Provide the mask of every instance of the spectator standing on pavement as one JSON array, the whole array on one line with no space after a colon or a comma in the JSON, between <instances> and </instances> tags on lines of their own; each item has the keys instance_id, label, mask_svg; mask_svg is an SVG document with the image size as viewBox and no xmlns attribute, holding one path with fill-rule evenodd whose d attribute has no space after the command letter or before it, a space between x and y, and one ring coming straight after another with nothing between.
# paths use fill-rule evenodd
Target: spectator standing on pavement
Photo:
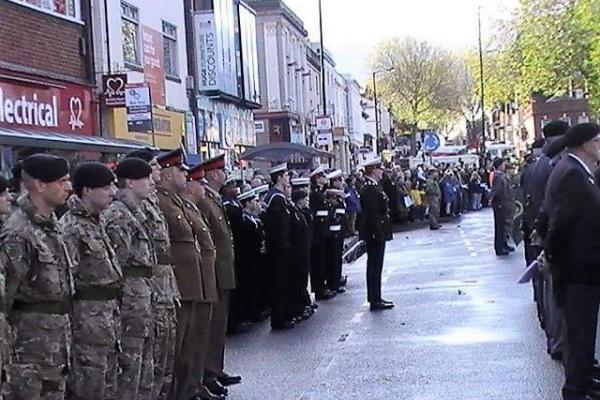
<instances>
[{"instance_id":1,"label":"spectator standing on pavement","mask_svg":"<svg viewBox=\"0 0 600 400\"><path fill-rule=\"evenodd\" d=\"M356 178L353 174L346 179L345 198L346 207L347 215L347 229L348 235L353 236L357 234L356 225L357 215L361 212L360 201L360 197L358 191L356 187Z\"/></svg>"},{"instance_id":2,"label":"spectator standing on pavement","mask_svg":"<svg viewBox=\"0 0 600 400\"><path fill-rule=\"evenodd\" d=\"M562 390L563 400L596 398L600 387L592 374L593 369L600 296L600 190L593 174L600 160L600 126L591 122L571 127L563 139L568 150L550 174L544 202L549 218L549 226L545 249L550 262L555 280L555 292L565 316L565 324L564 328L566 343L565 372L566 380Z\"/></svg>"},{"instance_id":3,"label":"spectator standing on pavement","mask_svg":"<svg viewBox=\"0 0 600 400\"><path fill-rule=\"evenodd\" d=\"M453 178L453 174L451 171L447 171L440 183L444 205L445 215L450 217L453 213L453 206L456 200L456 186Z\"/></svg>"},{"instance_id":4,"label":"spectator standing on pavement","mask_svg":"<svg viewBox=\"0 0 600 400\"><path fill-rule=\"evenodd\" d=\"M366 177L365 187L361 193L361 204L364 215L360 229L360 238L365 241L367 249L367 285L368 299L371 311L390 309L394 307L394 303L381 299L381 278L384 260L386 241L392 240L393 236L387 196L380 185L383 175L381 158L377 157L364 164Z\"/></svg>"},{"instance_id":5,"label":"spectator standing on pavement","mask_svg":"<svg viewBox=\"0 0 600 400\"><path fill-rule=\"evenodd\" d=\"M437 230L441 228L439 222L441 199L441 191L440 186L438 181L439 175L437 169L432 167L430 170L430 175L428 180L427 180L425 192L427 203L429 207L429 225L431 230Z\"/></svg>"},{"instance_id":6,"label":"spectator standing on pavement","mask_svg":"<svg viewBox=\"0 0 600 400\"><path fill-rule=\"evenodd\" d=\"M469 182L469 190L471 201L471 209L474 211L480 210L482 207L482 196L481 177L477 171L473 171L471 175Z\"/></svg>"}]
</instances>

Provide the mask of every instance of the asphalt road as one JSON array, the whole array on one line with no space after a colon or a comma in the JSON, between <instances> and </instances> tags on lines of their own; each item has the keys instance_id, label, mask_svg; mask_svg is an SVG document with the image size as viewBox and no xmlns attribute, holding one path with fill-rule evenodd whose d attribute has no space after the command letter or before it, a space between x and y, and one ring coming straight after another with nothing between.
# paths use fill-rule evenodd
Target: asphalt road
<instances>
[{"instance_id":1,"label":"asphalt road","mask_svg":"<svg viewBox=\"0 0 600 400\"><path fill-rule=\"evenodd\" d=\"M441 230L434 232L424 229L396 234L394 240L388 243L384 271L383 298L396 302L396 307L393 311L370 312L365 301L365 256L343 268L348 277L348 292L321 304L314 317L291 331L273 333L265 322L248 334L229 338L226 357L226 371L243 375L243 384L230 388L231 400L397 400L558 400L563 379L562 368L547 356L544 336L537 324L530 285L516 285L517 280L524 267L522 248L507 258L497 258L493 251L493 218L490 210L465 215L460 222L445 224Z\"/></svg>"}]
</instances>

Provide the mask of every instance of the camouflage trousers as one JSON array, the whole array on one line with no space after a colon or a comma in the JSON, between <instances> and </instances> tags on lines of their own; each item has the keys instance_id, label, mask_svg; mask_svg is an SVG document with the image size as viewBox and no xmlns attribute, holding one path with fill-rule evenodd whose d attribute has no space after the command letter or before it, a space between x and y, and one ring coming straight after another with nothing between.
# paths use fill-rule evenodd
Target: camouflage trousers
<instances>
[{"instance_id":1,"label":"camouflage trousers","mask_svg":"<svg viewBox=\"0 0 600 400\"><path fill-rule=\"evenodd\" d=\"M175 353L177 321L175 307L155 307L155 334L153 350L154 358L154 384L152 392L152 400L167 400L172 383Z\"/></svg>"},{"instance_id":2,"label":"camouflage trousers","mask_svg":"<svg viewBox=\"0 0 600 400\"><path fill-rule=\"evenodd\" d=\"M122 339L122 351L118 356L120 371L118 378L118 394L117 398L120 400L151 400L154 378L153 345L153 338L149 337L138 337L124 336Z\"/></svg>"},{"instance_id":3,"label":"camouflage trousers","mask_svg":"<svg viewBox=\"0 0 600 400\"><path fill-rule=\"evenodd\" d=\"M73 361L68 380L68 392L67 396L68 400L116 400L117 392L118 354L116 347L99 346L80 344L74 344L72 348Z\"/></svg>"},{"instance_id":4,"label":"camouflage trousers","mask_svg":"<svg viewBox=\"0 0 600 400\"><path fill-rule=\"evenodd\" d=\"M53 377L46 377L44 372L42 372L40 366L36 364L22 363L24 364L11 364L4 366L6 375L6 381L2 387L3 400L62 400L66 399L66 375L62 368L52 372Z\"/></svg>"}]
</instances>

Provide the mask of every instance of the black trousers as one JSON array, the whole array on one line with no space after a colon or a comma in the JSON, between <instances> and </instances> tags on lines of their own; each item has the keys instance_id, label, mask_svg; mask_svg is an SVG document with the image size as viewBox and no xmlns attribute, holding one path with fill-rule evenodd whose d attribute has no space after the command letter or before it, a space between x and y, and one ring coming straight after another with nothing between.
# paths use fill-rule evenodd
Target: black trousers
<instances>
[{"instance_id":1,"label":"black trousers","mask_svg":"<svg viewBox=\"0 0 600 400\"><path fill-rule=\"evenodd\" d=\"M311 269L310 274L311 284L311 288L314 293L318 293L323 292L326 288L327 262L327 252L330 250L326 248L327 242L327 236L323 234L314 234L311 250Z\"/></svg>"},{"instance_id":2,"label":"black trousers","mask_svg":"<svg viewBox=\"0 0 600 400\"><path fill-rule=\"evenodd\" d=\"M333 234L328 238L327 268L326 281L327 289L334 291L338 290L340 287L340 283L342 276L342 268L343 246L344 240L342 234Z\"/></svg>"},{"instance_id":3,"label":"black trousers","mask_svg":"<svg viewBox=\"0 0 600 400\"><path fill-rule=\"evenodd\" d=\"M592 377L590 373L595 354L596 336L600 298L600 287L582 284L566 284L563 300L563 309L565 322L566 344L563 348L566 381L563 390L563 399L568 400L582 398L580 394L587 390Z\"/></svg>"},{"instance_id":4,"label":"black trousers","mask_svg":"<svg viewBox=\"0 0 600 400\"><path fill-rule=\"evenodd\" d=\"M386 242L384 241L367 241L366 245L367 247L367 271L366 275L367 283L367 294L368 302L372 303L377 302L382 300L381 295L381 285L382 273L385 250Z\"/></svg>"},{"instance_id":5,"label":"black trousers","mask_svg":"<svg viewBox=\"0 0 600 400\"><path fill-rule=\"evenodd\" d=\"M494 221L495 231L494 242L494 246L496 253L503 252L505 251L507 235L506 230L506 211L502 206L493 205Z\"/></svg>"}]
</instances>

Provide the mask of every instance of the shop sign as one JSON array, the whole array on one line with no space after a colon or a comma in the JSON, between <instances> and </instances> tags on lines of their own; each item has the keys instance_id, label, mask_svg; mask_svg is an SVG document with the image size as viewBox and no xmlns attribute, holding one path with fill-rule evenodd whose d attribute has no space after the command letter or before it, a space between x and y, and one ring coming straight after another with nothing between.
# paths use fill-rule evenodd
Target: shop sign
<instances>
[{"instance_id":1,"label":"shop sign","mask_svg":"<svg viewBox=\"0 0 600 400\"><path fill-rule=\"evenodd\" d=\"M40 130L50 130L58 132L88 135L94 135L94 115L91 105L91 93L89 89L79 85L68 85L60 88L50 87L23 86L10 84L0 81L0 126L15 128L20 128Z\"/></svg>"},{"instance_id":2,"label":"shop sign","mask_svg":"<svg viewBox=\"0 0 600 400\"><path fill-rule=\"evenodd\" d=\"M111 118L110 126L115 138L120 139L132 140L136 141L165 150L175 149L181 146L185 134L186 124L185 113L162 109L154 107L152 111L153 123L154 131L150 130L142 132L132 131L128 129L127 113L125 108L114 108L108 111Z\"/></svg>"},{"instance_id":3,"label":"shop sign","mask_svg":"<svg viewBox=\"0 0 600 400\"><path fill-rule=\"evenodd\" d=\"M199 154L198 153L197 133L196 131L194 115L190 112L185 112L186 126L186 143L187 153L193 155Z\"/></svg>"},{"instance_id":4,"label":"shop sign","mask_svg":"<svg viewBox=\"0 0 600 400\"><path fill-rule=\"evenodd\" d=\"M166 104L165 85L165 78L166 76L163 64L163 38L162 33L144 26L142 30L142 45L144 76L144 81L149 85L151 92L154 105L164 106Z\"/></svg>"},{"instance_id":5,"label":"shop sign","mask_svg":"<svg viewBox=\"0 0 600 400\"><path fill-rule=\"evenodd\" d=\"M202 12L194 15L195 30L196 34L195 41L196 39L198 78L198 89L201 91L211 91L220 89L220 81L222 78L222 72L220 67L222 64L219 59L220 50L219 43L216 32L214 12Z\"/></svg>"},{"instance_id":6,"label":"shop sign","mask_svg":"<svg viewBox=\"0 0 600 400\"><path fill-rule=\"evenodd\" d=\"M333 128L332 119L328 116L321 116L316 118L316 122L317 130L318 133L331 133Z\"/></svg>"},{"instance_id":7,"label":"shop sign","mask_svg":"<svg viewBox=\"0 0 600 400\"><path fill-rule=\"evenodd\" d=\"M333 134L331 133L319 133L315 135L315 143L318 147L333 146Z\"/></svg>"},{"instance_id":8,"label":"shop sign","mask_svg":"<svg viewBox=\"0 0 600 400\"><path fill-rule=\"evenodd\" d=\"M102 85L105 104L106 107L126 107L125 89L128 82L127 74L112 74L110 75L104 75L102 81Z\"/></svg>"},{"instance_id":9,"label":"shop sign","mask_svg":"<svg viewBox=\"0 0 600 400\"><path fill-rule=\"evenodd\" d=\"M153 128L151 94L149 86L145 84L128 84L125 89L125 93L127 114L127 122L128 130L132 132L146 132L154 130Z\"/></svg>"}]
</instances>

